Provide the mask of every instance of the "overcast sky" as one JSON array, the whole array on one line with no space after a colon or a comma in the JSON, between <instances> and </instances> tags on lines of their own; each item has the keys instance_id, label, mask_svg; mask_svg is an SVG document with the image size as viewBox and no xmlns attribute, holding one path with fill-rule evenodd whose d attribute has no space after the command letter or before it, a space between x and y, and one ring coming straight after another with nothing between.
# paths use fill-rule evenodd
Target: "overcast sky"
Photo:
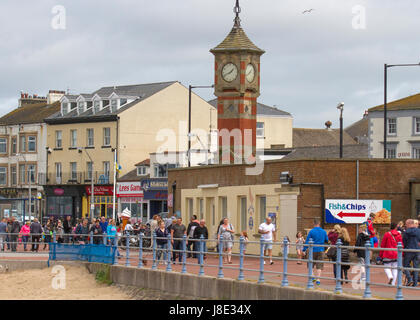
<instances>
[{"instance_id":1,"label":"overcast sky","mask_svg":"<svg viewBox=\"0 0 420 320\"><path fill-rule=\"evenodd\" d=\"M232 28L234 0L36 0L0 0L0 114L16 108L20 90L45 96L49 89L68 90L72 93L89 93L103 86L134 84L177 80L186 86L213 84L214 56L208 51L223 40ZM339 115L336 105L341 101L345 102L344 121L345 127L360 119L366 109L383 103L383 63L420 63L420 0L345 0L240 0L242 27L253 42L266 51L261 60L261 94L259 101L291 113L294 118L294 127L323 128L326 120L331 120L337 128ZM420 92L420 67L389 69L389 101ZM58 14L51 12L56 5L62 5L66 11L66 29L53 29L52 22ZM207 88L195 92L208 100L213 98L213 92ZM363 12L356 6L364 6L366 15L366 25L363 29ZM314 8L313 12L302 14L304 10Z\"/></svg>"}]
</instances>

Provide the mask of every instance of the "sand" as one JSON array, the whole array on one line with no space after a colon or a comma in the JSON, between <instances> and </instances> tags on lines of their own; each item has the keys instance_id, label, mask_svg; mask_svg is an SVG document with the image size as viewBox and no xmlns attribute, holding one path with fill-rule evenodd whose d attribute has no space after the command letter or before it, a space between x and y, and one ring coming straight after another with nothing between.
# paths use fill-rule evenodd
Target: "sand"
<instances>
[{"instance_id":1,"label":"sand","mask_svg":"<svg viewBox=\"0 0 420 320\"><path fill-rule=\"evenodd\" d=\"M54 289L53 284L58 287L59 281L54 281L54 277L59 277L64 273L54 274L52 268L7 272L0 272L0 300L129 300L131 297L115 286L98 283L95 279L95 275L88 272L85 267L69 266L64 266L65 271L65 289Z\"/></svg>"}]
</instances>

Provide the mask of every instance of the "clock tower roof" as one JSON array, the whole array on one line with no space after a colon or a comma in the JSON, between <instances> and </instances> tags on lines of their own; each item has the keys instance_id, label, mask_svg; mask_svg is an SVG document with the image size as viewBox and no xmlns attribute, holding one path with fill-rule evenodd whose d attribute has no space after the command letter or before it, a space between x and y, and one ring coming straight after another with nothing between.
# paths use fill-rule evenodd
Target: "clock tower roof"
<instances>
[{"instance_id":1,"label":"clock tower roof","mask_svg":"<svg viewBox=\"0 0 420 320\"><path fill-rule=\"evenodd\" d=\"M261 54L265 53L265 51L259 48L250 40L241 26L241 21L239 17L239 13L241 12L241 8L239 6L239 0L237 0L236 5L234 9L236 16L234 21L234 25L231 31L228 35L220 44L210 51L210 52L214 53L218 52L235 51L252 51Z\"/></svg>"}]
</instances>

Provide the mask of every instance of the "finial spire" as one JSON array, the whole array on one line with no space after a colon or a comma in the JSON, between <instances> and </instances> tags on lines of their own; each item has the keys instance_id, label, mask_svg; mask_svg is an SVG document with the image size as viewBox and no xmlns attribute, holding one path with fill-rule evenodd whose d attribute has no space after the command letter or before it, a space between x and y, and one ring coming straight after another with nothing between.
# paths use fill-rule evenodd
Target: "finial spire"
<instances>
[{"instance_id":1,"label":"finial spire","mask_svg":"<svg viewBox=\"0 0 420 320\"><path fill-rule=\"evenodd\" d=\"M235 19L234 20L234 27L236 28L240 28L241 26L241 19L239 18L239 14L241 11L241 9L239 5L239 0L236 0L236 6L234 8L234 12L236 15Z\"/></svg>"}]
</instances>

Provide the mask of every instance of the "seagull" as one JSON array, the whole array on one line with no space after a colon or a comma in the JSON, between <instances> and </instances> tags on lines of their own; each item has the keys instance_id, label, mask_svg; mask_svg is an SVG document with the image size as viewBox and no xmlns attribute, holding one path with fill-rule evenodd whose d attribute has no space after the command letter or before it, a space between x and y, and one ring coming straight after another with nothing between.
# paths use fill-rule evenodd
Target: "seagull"
<instances>
[{"instance_id":1,"label":"seagull","mask_svg":"<svg viewBox=\"0 0 420 320\"><path fill-rule=\"evenodd\" d=\"M315 10L316 9L308 9L310 10L306 10L302 12L302 14L309 13Z\"/></svg>"}]
</instances>

